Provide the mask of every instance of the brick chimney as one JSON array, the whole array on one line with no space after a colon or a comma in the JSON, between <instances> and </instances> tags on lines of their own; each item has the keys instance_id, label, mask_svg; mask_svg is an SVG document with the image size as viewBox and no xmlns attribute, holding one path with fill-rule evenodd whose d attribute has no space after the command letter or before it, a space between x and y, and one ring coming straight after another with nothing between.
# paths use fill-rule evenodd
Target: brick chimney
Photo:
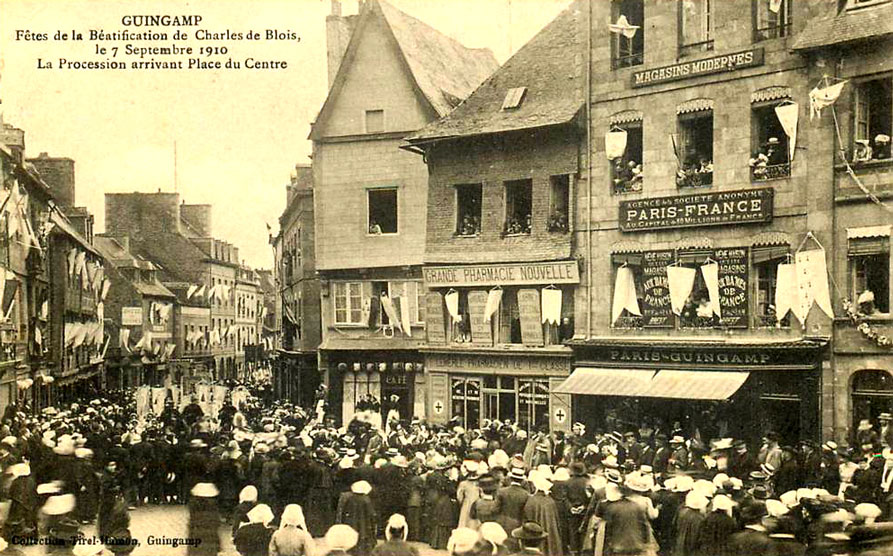
<instances>
[{"instance_id":1,"label":"brick chimney","mask_svg":"<svg viewBox=\"0 0 893 556\"><path fill-rule=\"evenodd\" d=\"M50 157L47 152L42 152L37 158L27 159L38 171L42 179L51 189L57 205L63 208L75 207L75 163L72 159L63 157Z\"/></svg>"},{"instance_id":2,"label":"brick chimney","mask_svg":"<svg viewBox=\"0 0 893 556\"><path fill-rule=\"evenodd\" d=\"M13 154L17 163L21 164L24 158L25 142L25 132L9 124L3 123L0 126L0 143L6 146Z\"/></svg>"},{"instance_id":3,"label":"brick chimney","mask_svg":"<svg viewBox=\"0 0 893 556\"><path fill-rule=\"evenodd\" d=\"M326 17L326 35L327 53L328 87L331 88L348 45L353 28L356 16L342 16L342 9L341 0L331 0L331 14Z\"/></svg>"}]
</instances>

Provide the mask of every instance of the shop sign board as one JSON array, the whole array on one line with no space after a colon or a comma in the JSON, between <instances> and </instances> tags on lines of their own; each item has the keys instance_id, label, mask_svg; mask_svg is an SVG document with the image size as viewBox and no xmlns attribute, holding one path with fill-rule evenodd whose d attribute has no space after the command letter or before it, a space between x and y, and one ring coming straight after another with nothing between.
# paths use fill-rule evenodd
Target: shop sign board
<instances>
[{"instance_id":1,"label":"shop sign board","mask_svg":"<svg viewBox=\"0 0 893 556\"><path fill-rule=\"evenodd\" d=\"M426 369L431 372L470 373L516 375L566 375L570 368L570 357L552 356L536 356L505 353L483 353L438 352L426 354Z\"/></svg>"},{"instance_id":2,"label":"shop sign board","mask_svg":"<svg viewBox=\"0 0 893 556\"><path fill-rule=\"evenodd\" d=\"M430 292L425 296L426 310L426 324L427 340L429 344L436 345L442 345L446 343L444 304L442 293L434 292Z\"/></svg>"},{"instance_id":3,"label":"shop sign board","mask_svg":"<svg viewBox=\"0 0 893 556\"><path fill-rule=\"evenodd\" d=\"M491 322L485 321L485 312L488 295L488 291L476 290L467 294L472 344L492 346L493 345L491 327Z\"/></svg>"},{"instance_id":4,"label":"shop sign board","mask_svg":"<svg viewBox=\"0 0 893 556\"><path fill-rule=\"evenodd\" d=\"M731 328L748 328L748 298L747 294L748 274L748 248L730 248L714 250L713 257L718 263L719 301L722 315L720 321L723 326Z\"/></svg>"},{"instance_id":5,"label":"shop sign board","mask_svg":"<svg viewBox=\"0 0 893 556\"><path fill-rule=\"evenodd\" d=\"M143 309L139 306L134 307L122 307L122 326L141 326L143 323Z\"/></svg>"},{"instance_id":6,"label":"shop sign board","mask_svg":"<svg viewBox=\"0 0 893 556\"><path fill-rule=\"evenodd\" d=\"M627 201L621 201L619 207L619 225L622 232L648 231L659 229L685 228L731 224L761 223L770 222L773 215L774 190L770 188L754 189L652 198Z\"/></svg>"},{"instance_id":7,"label":"shop sign board","mask_svg":"<svg viewBox=\"0 0 893 556\"><path fill-rule=\"evenodd\" d=\"M425 267L423 271L427 288L487 286L502 286L564 284L578 284L580 280L578 263L574 260L501 264L487 264L452 266L435 266Z\"/></svg>"},{"instance_id":8,"label":"shop sign board","mask_svg":"<svg viewBox=\"0 0 893 556\"><path fill-rule=\"evenodd\" d=\"M689 78L732 71L740 69L762 65L764 61L764 48L754 48L738 52L696 60L683 61L672 65L634 72L631 78L631 86L635 88L669 82Z\"/></svg>"},{"instance_id":9,"label":"shop sign board","mask_svg":"<svg viewBox=\"0 0 893 556\"><path fill-rule=\"evenodd\" d=\"M520 315L521 335L523 344L539 346L543 345L543 330L541 316L541 310L540 293L538 289L522 289L517 292L518 307Z\"/></svg>"},{"instance_id":10,"label":"shop sign board","mask_svg":"<svg viewBox=\"0 0 893 556\"><path fill-rule=\"evenodd\" d=\"M667 272L666 267L675 260L674 250L649 251L643 254L642 274L643 284L643 295L640 308L643 315L642 320L643 326L656 328L673 327L675 323L672 311Z\"/></svg>"}]
</instances>

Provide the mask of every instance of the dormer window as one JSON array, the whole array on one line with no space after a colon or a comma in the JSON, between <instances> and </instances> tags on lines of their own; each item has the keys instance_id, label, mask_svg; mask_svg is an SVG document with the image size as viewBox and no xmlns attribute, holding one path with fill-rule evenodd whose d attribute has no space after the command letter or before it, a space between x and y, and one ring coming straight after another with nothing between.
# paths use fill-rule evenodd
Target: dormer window
<instances>
[{"instance_id":1,"label":"dormer window","mask_svg":"<svg viewBox=\"0 0 893 556\"><path fill-rule=\"evenodd\" d=\"M384 119L384 110L365 110L365 132L369 134L374 133L383 133L385 124Z\"/></svg>"},{"instance_id":2,"label":"dormer window","mask_svg":"<svg viewBox=\"0 0 893 556\"><path fill-rule=\"evenodd\" d=\"M526 93L526 87L516 87L508 90L504 99L502 110L507 110L519 108Z\"/></svg>"}]
</instances>

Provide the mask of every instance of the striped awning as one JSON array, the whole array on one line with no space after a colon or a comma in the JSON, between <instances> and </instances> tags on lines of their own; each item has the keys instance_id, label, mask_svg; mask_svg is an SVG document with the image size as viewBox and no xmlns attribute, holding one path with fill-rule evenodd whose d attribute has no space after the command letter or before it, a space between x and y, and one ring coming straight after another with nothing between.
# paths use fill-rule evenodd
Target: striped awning
<instances>
[{"instance_id":1,"label":"striped awning","mask_svg":"<svg viewBox=\"0 0 893 556\"><path fill-rule=\"evenodd\" d=\"M763 102L787 98L792 96L791 88L786 86L773 86L765 88L753 92L751 96L751 103Z\"/></svg>"},{"instance_id":2,"label":"striped awning","mask_svg":"<svg viewBox=\"0 0 893 556\"><path fill-rule=\"evenodd\" d=\"M693 100L686 101L678 105L676 110L677 114L682 114L702 111L713 110L714 106L714 101L711 99L691 99Z\"/></svg>"},{"instance_id":3,"label":"striped awning","mask_svg":"<svg viewBox=\"0 0 893 556\"><path fill-rule=\"evenodd\" d=\"M851 228L847 228L847 239L862 239L869 238L890 237L891 233L891 225L882 225L878 226L872 226Z\"/></svg>"},{"instance_id":4,"label":"striped awning","mask_svg":"<svg viewBox=\"0 0 893 556\"><path fill-rule=\"evenodd\" d=\"M618 369L587 367L579 367L553 392L557 393L605 396L613 396L701 400L726 400L737 392L748 378L750 372L738 371L713 371Z\"/></svg>"},{"instance_id":5,"label":"striped awning","mask_svg":"<svg viewBox=\"0 0 893 556\"><path fill-rule=\"evenodd\" d=\"M638 110L627 110L613 114L609 119L611 125L634 122L639 122L643 120L643 113Z\"/></svg>"}]
</instances>

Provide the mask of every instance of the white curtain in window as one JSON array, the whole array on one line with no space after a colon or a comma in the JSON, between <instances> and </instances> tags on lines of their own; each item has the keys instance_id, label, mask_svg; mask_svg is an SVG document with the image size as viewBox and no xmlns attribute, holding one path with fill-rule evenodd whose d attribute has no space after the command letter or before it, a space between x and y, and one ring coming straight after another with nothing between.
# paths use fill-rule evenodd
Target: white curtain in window
<instances>
[{"instance_id":1,"label":"white curtain in window","mask_svg":"<svg viewBox=\"0 0 893 556\"><path fill-rule=\"evenodd\" d=\"M628 266L623 266L617 269L617 274L615 280L614 295L612 307L612 326L621 315L624 309L636 316L641 316L641 313L636 295L634 276L632 271Z\"/></svg>"},{"instance_id":2,"label":"white curtain in window","mask_svg":"<svg viewBox=\"0 0 893 556\"><path fill-rule=\"evenodd\" d=\"M791 263L782 263L777 266L775 297L774 301L776 318L779 322L793 309L798 290L797 283L797 275L795 265Z\"/></svg>"},{"instance_id":3,"label":"white curtain in window","mask_svg":"<svg viewBox=\"0 0 893 556\"><path fill-rule=\"evenodd\" d=\"M672 312L678 316L681 315L684 306L692 291L696 276L696 269L676 266L671 266L666 268L671 301Z\"/></svg>"},{"instance_id":4,"label":"white curtain in window","mask_svg":"<svg viewBox=\"0 0 893 556\"><path fill-rule=\"evenodd\" d=\"M607 159L612 160L622 157L625 151L627 143L627 132L621 129L606 132L605 137L605 147Z\"/></svg>"},{"instance_id":5,"label":"white curtain in window","mask_svg":"<svg viewBox=\"0 0 893 556\"><path fill-rule=\"evenodd\" d=\"M789 157L789 161L793 161L795 149L797 134L798 113L799 107L798 103L790 102L775 107L775 112L788 138Z\"/></svg>"},{"instance_id":6,"label":"white curtain in window","mask_svg":"<svg viewBox=\"0 0 893 556\"><path fill-rule=\"evenodd\" d=\"M722 317L721 312L718 279L718 264L714 263L710 263L701 266L700 269L706 285L713 314L720 318Z\"/></svg>"}]
</instances>

